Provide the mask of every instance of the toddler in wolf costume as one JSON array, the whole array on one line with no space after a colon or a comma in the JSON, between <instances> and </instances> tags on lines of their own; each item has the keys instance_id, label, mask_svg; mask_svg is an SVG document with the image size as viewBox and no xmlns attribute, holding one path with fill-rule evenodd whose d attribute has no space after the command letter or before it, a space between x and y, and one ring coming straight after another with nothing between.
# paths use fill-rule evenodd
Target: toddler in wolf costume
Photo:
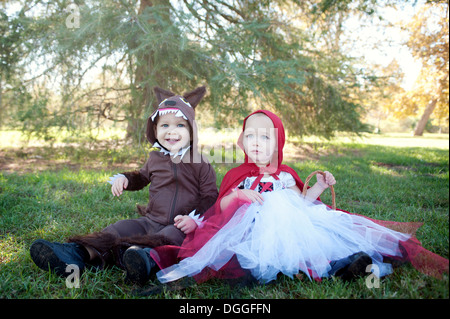
<instances>
[{"instance_id":1,"label":"toddler in wolf costume","mask_svg":"<svg viewBox=\"0 0 450 319\"><path fill-rule=\"evenodd\" d=\"M143 216L137 219L121 220L107 227L100 232L69 238L68 243L49 242L41 239L36 240L30 247L30 254L36 265L44 270L51 269L61 276L68 275L65 271L68 264L76 264L82 271L87 264L102 268L107 265L116 265L126 269L128 278L133 282L144 283L148 280L153 260L148 258L150 249L162 245L181 245L186 235L196 229L198 216L202 214L216 201L218 194L214 169L197 151L197 128L195 122L195 108L206 93L205 87L200 87L181 96L159 88L154 89L159 106L148 119L147 128L147 138L152 145L160 150L151 151L146 164L138 171L116 174L111 181L113 195L119 196L124 189L131 191L139 190L150 184L149 189L150 198L147 207L138 206L138 211Z\"/></svg>"}]
</instances>

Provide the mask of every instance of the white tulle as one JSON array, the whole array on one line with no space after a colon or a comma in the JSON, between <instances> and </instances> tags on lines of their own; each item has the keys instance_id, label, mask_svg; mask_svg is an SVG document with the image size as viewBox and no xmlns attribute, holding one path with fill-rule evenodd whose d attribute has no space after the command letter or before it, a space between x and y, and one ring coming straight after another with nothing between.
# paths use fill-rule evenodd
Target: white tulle
<instances>
[{"instance_id":1,"label":"white tulle","mask_svg":"<svg viewBox=\"0 0 450 319\"><path fill-rule=\"evenodd\" d=\"M390 265L382 263L382 255L401 256L397 242L406 240L411 236L382 227L363 217L332 210L319 202L313 203L301 197L291 190L288 189L264 193L264 205L257 204L245 205L239 208L229 222L210 239L194 256L184 259L180 263L157 272L158 279L163 283L198 274L206 267L219 271L235 254L242 268L249 269L254 277L263 282L274 280L279 272L289 276L302 272L309 276L309 270L321 277L327 277L330 269L329 262L346 257L357 252L363 251L370 255L377 266L379 276L384 276L392 271Z\"/></svg>"}]
</instances>

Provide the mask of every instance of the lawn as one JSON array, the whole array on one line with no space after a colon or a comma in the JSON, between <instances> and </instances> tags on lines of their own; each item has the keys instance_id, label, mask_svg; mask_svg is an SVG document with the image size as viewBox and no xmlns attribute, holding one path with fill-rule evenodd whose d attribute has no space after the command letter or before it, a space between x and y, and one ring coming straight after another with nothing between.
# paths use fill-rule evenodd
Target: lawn
<instances>
[{"instance_id":1,"label":"lawn","mask_svg":"<svg viewBox=\"0 0 450 319\"><path fill-rule=\"evenodd\" d=\"M65 140L50 146L35 141L27 142L16 132L0 132L0 298L24 299L37 298L142 298L136 293L157 283L153 281L143 288L126 283L123 271L116 267L100 272L85 271L81 277L79 288L68 288L64 279L36 267L29 256L29 246L37 237L53 241L64 241L69 236L97 231L118 220L138 217L135 207L137 203L144 204L148 201L148 191L127 192L119 198L113 197L106 181L115 173L140 168L149 149L147 145L127 146L118 138L105 139L99 142L74 140ZM303 180L311 172L318 169L332 171L338 182L335 187L337 204L339 208L378 219L401 221L415 221L424 223L416 235L425 248L449 259L449 170L448 135L430 135L419 139L403 135L378 135L359 139L341 138L331 141L291 139L286 148L286 163L294 168ZM447 275L441 280L426 276L407 265L397 269L392 275L381 279L378 287L368 287L365 277L347 284L335 278L319 282L280 276L276 283L264 286L246 287L234 287L217 280L192 286L182 291L165 291L161 294L144 298L197 298L214 299L233 298L258 299L291 298L332 299L337 298L360 299L372 298L379 299L449 299L449 281ZM235 164L214 163L219 185L226 171ZM328 192L322 195L323 202L332 202ZM211 146L205 150L211 155ZM230 145L228 139L223 145Z\"/></svg>"}]
</instances>

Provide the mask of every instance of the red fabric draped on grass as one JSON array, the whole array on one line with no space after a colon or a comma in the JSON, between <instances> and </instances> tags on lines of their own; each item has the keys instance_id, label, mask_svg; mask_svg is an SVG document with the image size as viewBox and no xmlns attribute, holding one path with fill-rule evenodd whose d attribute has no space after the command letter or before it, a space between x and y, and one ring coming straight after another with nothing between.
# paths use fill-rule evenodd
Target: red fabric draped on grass
<instances>
[{"instance_id":1,"label":"red fabric draped on grass","mask_svg":"<svg viewBox=\"0 0 450 319\"><path fill-rule=\"evenodd\" d=\"M187 236L181 247L177 246L163 246L155 248L151 255L155 260L161 269L167 268L182 259L192 256L232 218L237 208L250 203L245 200L237 198L229 207L223 211L217 210L218 205L214 206L205 213L205 221L202 226L192 233ZM384 256L403 262L410 262L414 268L423 273L430 276L441 279L443 274L449 272L449 260L438 255L424 248L416 237L415 234L422 224L418 222L404 222L386 221L369 218L365 216L359 215L387 228L412 235L408 240L400 243L400 249L403 253L403 257ZM194 277L200 283L212 278L219 278L226 279L239 278L247 273L239 265L237 258L233 257L227 264L217 271L207 268ZM353 214L339 209L338 210L349 214Z\"/></svg>"}]
</instances>

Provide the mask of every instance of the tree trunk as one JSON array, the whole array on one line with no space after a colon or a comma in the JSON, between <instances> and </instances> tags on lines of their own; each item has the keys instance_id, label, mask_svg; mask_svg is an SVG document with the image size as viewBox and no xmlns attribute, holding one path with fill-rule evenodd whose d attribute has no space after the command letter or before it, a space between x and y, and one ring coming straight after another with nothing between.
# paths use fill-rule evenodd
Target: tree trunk
<instances>
[{"instance_id":1,"label":"tree trunk","mask_svg":"<svg viewBox=\"0 0 450 319\"><path fill-rule=\"evenodd\" d=\"M145 125L146 121L143 118L145 111L153 108L154 97L152 88L156 85L165 87L168 79L161 79L157 76L151 76L155 69L153 58L154 53L150 50L144 52L140 51L135 53L135 59L136 63L134 77L134 87L132 91L132 101L129 112L129 118L127 126L127 133L126 138L138 141L145 140ZM142 14L146 8L151 6L165 3L165 0L155 0L151 1L147 0L141 0L138 12L138 15ZM129 49L132 50L139 46L139 42L134 42Z\"/></svg>"},{"instance_id":2,"label":"tree trunk","mask_svg":"<svg viewBox=\"0 0 450 319\"><path fill-rule=\"evenodd\" d=\"M417 124L415 129L414 132L414 136L422 136L427 123L430 117L436 106L437 102L437 98L433 98L428 104L425 109L424 113L423 113L421 118Z\"/></svg>"},{"instance_id":3,"label":"tree trunk","mask_svg":"<svg viewBox=\"0 0 450 319\"><path fill-rule=\"evenodd\" d=\"M446 86L448 91L448 79L449 75L447 72L442 79L439 80L439 85L434 93L434 97L430 100L424 111L421 118L417 124L415 129L414 132L414 136L422 136L427 123L432 113L436 107L438 101L444 89Z\"/></svg>"}]
</instances>

